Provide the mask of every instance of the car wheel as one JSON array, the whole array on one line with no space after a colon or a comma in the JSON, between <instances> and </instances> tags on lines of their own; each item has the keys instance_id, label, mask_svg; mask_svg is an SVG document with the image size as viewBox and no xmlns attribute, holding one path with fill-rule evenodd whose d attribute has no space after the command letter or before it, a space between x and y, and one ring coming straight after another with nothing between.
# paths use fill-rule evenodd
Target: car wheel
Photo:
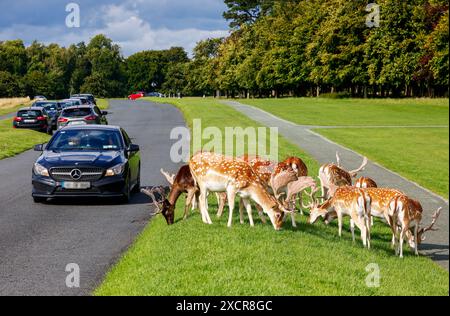
<instances>
[{"instance_id":1,"label":"car wheel","mask_svg":"<svg viewBox=\"0 0 450 316\"><path fill-rule=\"evenodd\" d=\"M140 164L139 166L137 178L137 180L132 192L135 193L136 193L140 192L140 188L141 184L140 177L141 172L140 171Z\"/></svg>"},{"instance_id":2,"label":"car wheel","mask_svg":"<svg viewBox=\"0 0 450 316\"><path fill-rule=\"evenodd\" d=\"M120 202L124 204L125 204L129 203L131 195L130 185L130 181L129 177L128 177L126 185L126 191L122 197L120 198Z\"/></svg>"},{"instance_id":3,"label":"car wheel","mask_svg":"<svg viewBox=\"0 0 450 316\"><path fill-rule=\"evenodd\" d=\"M41 203L46 202L47 199L42 197L37 197L33 196L33 201L36 203Z\"/></svg>"}]
</instances>

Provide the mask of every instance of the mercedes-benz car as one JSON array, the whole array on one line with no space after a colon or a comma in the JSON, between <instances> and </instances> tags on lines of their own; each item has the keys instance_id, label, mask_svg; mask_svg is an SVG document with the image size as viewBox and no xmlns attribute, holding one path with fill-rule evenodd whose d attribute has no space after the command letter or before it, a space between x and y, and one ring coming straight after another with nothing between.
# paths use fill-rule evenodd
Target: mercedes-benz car
<instances>
[{"instance_id":1,"label":"mercedes-benz car","mask_svg":"<svg viewBox=\"0 0 450 316\"><path fill-rule=\"evenodd\" d=\"M118 198L124 202L128 202L132 193L140 190L140 159L139 146L132 143L128 135L122 128L115 126L93 125L85 125L83 126L69 126L57 131L46 145L40 144L35 146L34 151L43 151L34 164L32 170L32 197L36 203L45 202L48 198L67 197L113 197Z\"/></svg>"}]
</instances>

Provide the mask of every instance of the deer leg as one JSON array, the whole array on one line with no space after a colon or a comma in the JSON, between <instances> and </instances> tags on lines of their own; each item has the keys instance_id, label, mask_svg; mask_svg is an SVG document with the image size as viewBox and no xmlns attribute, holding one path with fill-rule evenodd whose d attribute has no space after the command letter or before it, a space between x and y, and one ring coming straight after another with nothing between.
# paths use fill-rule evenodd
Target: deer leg
<instances>
[{"instance_id":1,"label":"deer leg","mask_svg":"<svg viewBox=\"0 0 450 316\"><path fill-rule=\"evenodd\" d=\"M262 223L265 224L267 223L266 219L264 215L263 210L261 206L255 203L255 206L258 212L258 214Z\"/></svg>"},{"instance_id":2,"label":"deer leg","mask_svg":"<svg viewBox=\"0 0 450 316\"><path fill-rule=\"evenodd\" d=\"M188 215L189 209L190 205L191 206L193 199L195 196L195 191L193 190L189 190L187 193L185 206L184 215L183 219L186 219Z\"/></svg>"},{"instance_id":3,"label":"deer leg","mask_svg":"<svg viewBox=\"0 0 450 316\"><path fill-rule=\"evenodd\" d=\"M216 217L220 218L222 216L224 208L225 202L222 198L222 197L221 193L216 193L216 197L218 202L218 211L216 215Z\"/></svg>"},{"instance_id":4,"label":"deer leg","mask_svg":"<svg viewBox=\"0 0 450 316\"><path fill-rule=\"evenodd\" d=\"M252 210L250 201L247 199L242 199L242 201L247 211L248 216L251 228L252 227L254 227L254 223L252 215Z\"/></svg>"},{"instance_id":5,"label":"deer leg","mask_svg":"<svg viewBox=\"0 0 450 316\"><path fill-rule=\"evenodd\" d=\"M235 200L236 192L234 188L231 188L227 189L227 195L229 207L229 217L227 226L230 227L232 226L233 212Z\"/></svg>"},{"instance_id":6,"label":"deer leg","mask_svg":"<svg viewBox=\"0 0 450 316\"><path fill-rule=\"evenodd\" d=\"M400 232L399 243L400 258L403 258L403 246L404 238L407 228L408 227L402 227Z\"/></svg>"},{"instance_id":7,"label":"deer leg","mask_svg":"<svg viewBox=\"0 0 450 316\"><path fill-rule=\"evenodd\" d=\"M208 223L207 218L205 214L207 211L205 206L207 197L206 190L204 189L202 190L201 188L199 199L199 208L201 213L202 219L202 220L204 223Z\"/></svg>"},{"instance_id":8,"label":"deer leg","mask_svg":"<svg viewBox=\"0 0 450 316\"><path fill-rule=\"evenodd\" d=\"M240 224L244 224L244 205L243 200L241 197L239 200L239 210L240 220Z\"/></svg>"},{"instance_id":9,"label":"deer leg","mask_svg":"<svg viewBox=\"0 0 450 316\"><path fill-rule=\"evenodd\" d=\"M340 238L342 234L342 214L339 210L337 213L338 221L338 234Z\"/></svg>"},{"instance_id":10,"label":"deer leg","mask_svg":"<svg viewBox=\"0 0 450 316\"><path fill-rule=\"evenodd\" d=\"M414 229L414 238L415 250L414 248L415 252L416 257L417 256L419 255L418 250L418 223L416 222Z\"/></svg>"},{"instance_id":11,"label":"deer leg","mask_svg":"<svg viewBox=\"0 0 450 316\"><path fill-rule=\"evenodd\" d=\"M355 236L354 232L355 228L355 223L353 219L351 217L350 222L350 228L352 236L352 240L354 244L355 242Z\"/></svg>"}]
</instances>

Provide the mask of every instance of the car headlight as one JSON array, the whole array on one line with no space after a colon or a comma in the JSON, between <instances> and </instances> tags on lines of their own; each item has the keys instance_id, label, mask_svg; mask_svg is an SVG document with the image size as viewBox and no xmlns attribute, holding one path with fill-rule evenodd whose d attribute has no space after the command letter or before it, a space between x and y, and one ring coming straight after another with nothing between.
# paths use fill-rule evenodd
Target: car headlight
<instances>
[{"instance_id":1,"label":"car headlight","mask_svg":"<svg viewBox=\"0 0 450 316\"><path fill-rule=\"evenodd\" d=\"M44 176L48 177L49 175L48 169L44 167L38 163L35 163L34 166L34 172L38 175Z\"/></svg>"},{"instance_id":2,"label":"car headlight","mask_svg":"<svg viewBox=\"0 0 450 316\"><path fill-rule=\"evenodd\" d=\"M119 164L111 168L107 169L105 176L111 176L118 175L122 174L124 170L125 164Z\"/></svg>"}]
</instances>

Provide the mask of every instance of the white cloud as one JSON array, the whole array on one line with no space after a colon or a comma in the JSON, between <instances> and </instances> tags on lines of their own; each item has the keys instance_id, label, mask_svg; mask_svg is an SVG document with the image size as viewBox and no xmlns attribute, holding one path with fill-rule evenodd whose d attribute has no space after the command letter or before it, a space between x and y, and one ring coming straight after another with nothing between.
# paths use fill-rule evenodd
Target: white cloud
<instances>
[{"instance_id":1,"label":"white cloud","mask_svg":"<svg viewBox=\"0 0 450 316\"><path fill-rule=\"evenodd\" d=\"M182 29L169 29L165 27L155 28L151 27L150 23L142 18L139 13L137 5L132 6L126 2L121 5L106 5L102 6L95 12L89 16L90 22L78 29L70 29L63 26L43 26L16 24L0 29L0 40L5 39L12 39L21 38L28 44L35 39L46 44L55 42L63 46L67 46L73 43L77 43L83 41L88 42L88 40L97 34L104 34L121 46L123 54L127 56L139 51L153 49L159 50L169 48L172 46L179 46L184 47L186 51L191 52L197 42L208 37L222 37L228 34L228 30L204 30L193 27ZM95 19L101 19L100 23L95 23ZM100 27L92 27L92 25L100 25Z\"/></svg>"}]
</instances>

